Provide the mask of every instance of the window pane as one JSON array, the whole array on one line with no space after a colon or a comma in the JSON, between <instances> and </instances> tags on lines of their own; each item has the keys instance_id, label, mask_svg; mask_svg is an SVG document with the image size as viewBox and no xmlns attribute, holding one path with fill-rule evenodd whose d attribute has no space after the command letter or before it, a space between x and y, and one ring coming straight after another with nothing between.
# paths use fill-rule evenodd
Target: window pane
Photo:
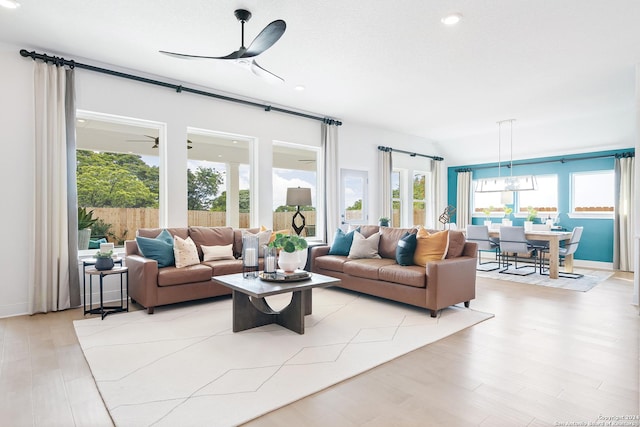
<instances>
[{"instance_id":1,"label":"window pane","mask_svg":"<svg viewBox=\"0 0 640 427\"><path fill-rule=\"evenodd\" d=\"M391 175L392 201L392 211L391 226L395 227L399 227L401 222L402 215L401 192L401 186L400 171L393 171Z\"/></svg>"},{"instance_id":2,"label":"window pane","mask_svg":"<svg viewBox=\"0 0 640 427\"><path fill-rule=\"evenodd\" d=\"M250 227L250 190L249 141L222 137L213 132L191 130L188 135L187 169L187 195L188 225L193 226L230 226L244 228Z\"/></svg>"},{"instance_id":3,"label":"window pane","mask_svg":"<svg viewBox=\"0 0 640 427\"><path fill-rule=\"evenodd\" d=\"M572 210L575 212L613 212L615 204L614 197L614 171L598 171L596 172L576 173L572 174Z\"/></svg>"},{"instance_id":4,"label":"window pane","mask_svg":"<svg viewBox=\"0 0 640 427\"><path fill-rule=\"evenodd\" d=\"M413 183L413 220L412 224L422 224L426 216L426 173L422 172L414 172Z\"/></svg>"},{"instance_id":5,"label":"window pane","mask_svg":"<svg viewBox=\"0 0 640 427\"><path fill-rule=\"evenodd\" d=\"M536 178L538 185L538 189L531 191L524 191L518 192L519 206L519 211L522 213L526 213L530 205L532 207L540 213L547 212L557 212L558 208L558 182L557 175L537 175Z\"/></svg>"},{"instance_id":6,"label":"window pane","mask_svg":"<svg viewBox=\"0 0 640 427\"><path fill-rule=\"evenodd\" d=\"M486 209L496 212L503 207L502 197L503 193L497 192L488 192L484 193L478 192L473 192L473 212L477 214L482 214ZM474 181L474 188L477 188L477 181Z\"/></svg>"},{"instance_id":7,"label":"window pane","mask_svg":"<svg viewBox=\"0 0 640 427\"><path fill-rule=\"evenodd\" d=\"M273 195L273 230L291 230L293 217L298 207L286 205L287 188L311 188L312 205L306 206L300 206L300 211L305 220L305 227L300 236L315 237L317 233L316 227L317 223L316 215L318 176L317 170L319 150L295 144L283 144L275 143L273 149L273 171L272 175ZM296 226L302 226L301 220L296 220Z\"/></svg>"},{"instance_id":8,"label":"window pane","mask_svg":"<svg viewBox=\"0 0 640 427\"><path fill-rule=\"evenodd\" d=\"M93 210L93 218L99 219L91 228L91 240L103 238L119 246L124 244L124 240L134 238L137 228L158 227L159 219L159 181L158 130L134 125L135 119L122 119L116 122L98 119L95 113L88 114L85 119L82 113L78 113L78 121L76 130L77 180L78 206Z\"/></svg>"}]
</instances>

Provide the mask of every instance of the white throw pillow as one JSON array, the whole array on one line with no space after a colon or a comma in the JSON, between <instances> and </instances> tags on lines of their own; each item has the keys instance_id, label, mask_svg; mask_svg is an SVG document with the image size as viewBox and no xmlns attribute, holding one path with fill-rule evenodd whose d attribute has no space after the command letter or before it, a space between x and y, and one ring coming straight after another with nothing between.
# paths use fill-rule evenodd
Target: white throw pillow
<instances>
[{"instance_id":1,"label":"white throw pillow","mask_svg":"<svg viewBox=\"0 0 640 427\"><path fill-rule=\"evenodd\" d=\"M203 260L204 261L222 260L229 259L231 260L235 259L233 255L233 244L228 244L230 245L201 246L204 255Z\"/></svg>"},{"instance_id":2,"label":"white throw pillow","mask_svg":"<svg viewBox=\"0 0 640 427\"><path fill-rule=\"evenodd\" d=\"M359 231L354 231L353 240L349 253L348 258L354 259L373 258L378 259L382 257L378 253L378 246L380 237L380 233L374 233L366 239Z\"/></svg>"},{"instance_id":3,"label":"white throw pillow","mask_svg":"<svg viewBox=\"0 0 640 427\"><path fill-rule=\"evenodd\" d=\"M195 244L189 236L187 239L183 239L178 236L174 236L174 250L175 264L176 268L180 268L189 266L199 264L200 262L197 249Z\"/></svg>"}]
</instances>

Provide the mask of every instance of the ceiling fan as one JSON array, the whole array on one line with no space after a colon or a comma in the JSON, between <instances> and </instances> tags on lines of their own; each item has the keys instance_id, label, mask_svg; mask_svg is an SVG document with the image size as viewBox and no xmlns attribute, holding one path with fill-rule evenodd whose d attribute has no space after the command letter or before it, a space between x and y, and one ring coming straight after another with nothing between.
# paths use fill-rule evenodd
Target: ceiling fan
<instances>
[{"instance_id":1,"label":"ceiling fan","mask_svg":"<svg viewBox=\"0 0 640 427\"><path fill-rule=\"evenodd\" d=\"M154 144L151 148L158 148L159 146L159 137L156 137L148 135L144 135L145 137L150 138L153 140ZM193 148L191 144L192 144L192 141L187 139L187 149L189 149ZM129 142L149 142L146 140L126 140Z\"/></svg>"},{"instance_id":2,"label":"ceiling fan","mask_svg":"<svg viewBox=\"0 0 640 427\"><path fill-rule=\"evenodd\" d=\"M239 49L225 56L219 57L195 55L164 51L158 52L175 57L185 59L210 59L233 60L238 64L250 70L256 75L270 81L277 82L285 82L282 78L261 67L253 58L259 55L268 49L279 40L286 30L286 23L282 20L276 20L267 25L255 38L248 48L244 45L244 24L249 21L252 15L248 10L238 9L233 12L235 16L241 24L241 45Z\"/></svg>"}]
</instances>

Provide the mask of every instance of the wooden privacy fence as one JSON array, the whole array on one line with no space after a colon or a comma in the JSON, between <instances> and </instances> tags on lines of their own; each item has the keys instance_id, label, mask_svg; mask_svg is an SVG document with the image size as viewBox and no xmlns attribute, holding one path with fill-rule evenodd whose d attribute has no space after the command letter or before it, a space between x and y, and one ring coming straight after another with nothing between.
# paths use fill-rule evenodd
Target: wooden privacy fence
<instances>
[{"instance_id":1,"label":"wooden privacy fence","mask_svg":"<svg viewBox=\"0 0 640 427\"><path fill-rule=\"evenodd\" d=\"M100 219L105 223L111 225L110 230L111 236L107 236L108 240L117 244L118 240L133 239L138 228L159 228L159 210L152 208L99 208L87 207L87 211L93 210L93 217ZM189 210L188 215L188 225L193 226L205 226L210 227L226 225L226 212L196 211ZM273 230L289 230L294 212L273 212ZM307 236L315 236L316 211L301 211L306 220L307 230ZM250 228L250 213L239 213L239 228Z\"/></svg>"}]
</instances>

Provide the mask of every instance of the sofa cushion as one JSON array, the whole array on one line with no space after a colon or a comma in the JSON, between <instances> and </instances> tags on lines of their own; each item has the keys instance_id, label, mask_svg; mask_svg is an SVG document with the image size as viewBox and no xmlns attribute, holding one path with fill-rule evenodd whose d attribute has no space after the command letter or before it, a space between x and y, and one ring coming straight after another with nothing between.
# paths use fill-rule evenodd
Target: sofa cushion
<instances>
[{"instance_id":1,"label":"sofa cushion","mask_svg":"<svg viewBox=\"0 0 640 427\"><path fill-rule=\"evenodd\" d=\"M228 259L236 259L233 255L233 244L231 243L227 245L216 245L210 246L202 245L201 249L203 253L203 261L210 261Z\"/></svg>"},{"instance_id":2,"label":"sofa cushion","mask_svg":"<svg viewBox=\"0 0 640 427\"><path fill-rule=\"evenodd\" d=\"M391 264L393 265L384 266L379 269L379 279L384 281L391 282L414 287L423 288L426 286L426 270L424 267L415 265L411 266L401 266L397 264Z\"/></svg>"},{"instance_id":3,"label":"sofa cushion","mask_svg":"<svg viewBox=\"0 0 640 427\"><path fill-rule=\"evenodd\" d=\"M464 251L464 247L466 240L465 235L461 231L449 230L449 245L446 256L447 259L450 258L460 257Z\"/></svg>"},{"instance_id":4,"label":"sofa cushion","mask_svg":"<svg viewBox=\"0 0 640 427\"><path fill-rule=\"evenodd\" d=\"M320 269L322 269L339 272L344 272L344 265L348 260L346 256L330 255L324 255L314 259L315 266Z\"/></svg>"},{"instance_id":5,"label":"sofa cushion","mask_svg":"<svg viewBox=\"0 0 640 427\"><path fill-rule=\"evenodd\" d=\"M201 264L194 265L182 268L170 267L163 268L158 271L158 287L168 286L179 285L204 281L211 280L212 270L209 266Z\"/></svg>"},{"instance_id":6,"label":"sofa cushion","mask_svg":"<svg viewBox=\"0 0 640 427\"><path fill-rule=\"evenodd\" d=\"M379 278L378 272L381 267L386 265L395 264L394 260L379 258L381 259L359 259L346 262L343 267L344 273L357 277L365 278L374 280L378 280Z\"/></svg>"},{"instance_id":7,"label":"sofa cushion","mask_svg":"<svg viewBox=\"0 0 640 427\"><path fill-rule=\"evenodd\" d=\"M378 246L380 237L380 233L375 233L366 238L362 234L355 230L352 243L349 253L348 258L352 259L375 258L381 258L378 252Z\"/></svg>"},{"instance_id":8,"label":"sofa cushion","mask_svg":"<svg viewBox=\"0 0 640 427\"><path fill-rule=\"evenodd\" d=\"M417 244L417 239L416 234L405 232L404 236L398 241L396 249L396 262L401 266L407 266L414 265L413 259L415 251Z\"/></svg>"},{"instance_id":9,"label":"sofa cushion","mask_svg":"<svg viewBox=\"0 0 640 427\"><path fill-rule=\"evenodd\" d=\"M234 229L231 227L210 227L194 226L189 228L189 235L197 247L199 259L203 259L203 253L201 247L202 245L209 246L215 246L233 244L234 242Z\"/></svg>"},{"instance_id":10,"label":"sofa cushion","mask_svg":"<svg viewBox=\"0 0 640 427\"><path fill-rule=\"evenodd\" d=\"M383 258L396 259L396 251L397 245L401 238L407 233L414 233L418 232L415 228L411 229L387 227L380 227L380 232L381 236L378 250L381 257Z\"/></svg>"},{"instance_id":11,"label":"sofa cushion","mask_svg":"<svg viewBox=\"0 0 640 427\"><path fill-rule=\"evenodd\" d=\"M417 235L417 243L416 250L414 254L414 264L425 267L428 262L440 260L444 259L447 252L449 239L448 238L449 234L448 230L446 230L430 234L424 229L419 229Z\"/></svg>"},{"instance_id":12,"label":"sofa cushion","mask_svg":"<svg viewBox=\"0 0 640 427\"><path fill-rule=\"evenodd\" d=\"M200 262L198 251L194 242L190 237L183 239L178 236L174 236L174 250L175 264L176 268L181 268L193 265L199 264Z\"/></svg>"},{"instance_id":13,"label":"sofa cushion","mask_svg":"<svg viewBox=\"0 0 640 427\"><path fill-rule=\"evenodd\" d=\"M380 227L376 225L360 225L355 229L359 232L366 238L367 238L372 235L380 232Z\"/></svg>"},{"instance_id":14,"label":"sofa cushion","mask_svg":"<svg viewBox=\"0 0 640 427\"><path fill-rule=\"evenodd\" d=\"M212 270L212 275L217 276L229 274L242 273L242 260L234 259L217 260L213 261L206 261L202 264L209 266Z\"/></svg>"},{"instance_id":15,"label":"sofa cushion","mask_svg":"<svg viewBox=\"0 0 640 427\"><path fill-rule=\"evenodd\" d=\"M152 238L148 237L136 236L136 240L140 253L145 257L157 261L159 269L161 268L175 265L173 246L173 238L167 230L162 230Z\"/></svg>"},{"instance_id":16,"label":"sofa cushion","mask_svg":"<svg viewBox=\"0 0 640 427\"><path fill-rule=\"evenodd\" d=\"M347 233L343 233L342 229L338 228L334 237L333 242L329 251L329 255L337 255L348 256L351 246L353 240L353 236L355 231L360 231L358 228Z\"/></svg>"}]
</instances>

